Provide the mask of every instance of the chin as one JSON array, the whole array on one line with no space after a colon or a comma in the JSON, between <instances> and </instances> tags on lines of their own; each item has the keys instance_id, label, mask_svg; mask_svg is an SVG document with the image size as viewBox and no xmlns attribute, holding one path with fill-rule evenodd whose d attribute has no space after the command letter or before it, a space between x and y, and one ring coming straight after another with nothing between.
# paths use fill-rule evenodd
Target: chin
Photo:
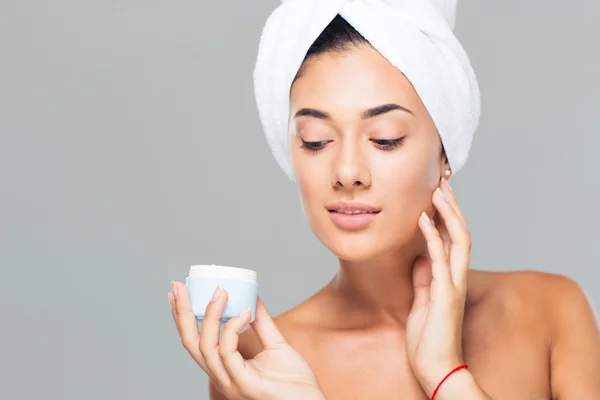
<instances>
[{"instance_id":1,"label":"chin","mask_svg":"<svg viewBox=\"0 0 600 400\"><path fill-rule=\"evenodd\" d=\"M389 243L385 243L381 235L377 235L371 234L367 231L359 231L357 232L328 232L327 234L317 235L320 241L337 257L345 261L358 262L362 262L372 260L380 257L384 255L393 253L393 249L398 247ZM390 240L389 235L386 239Z\"/></svg>"}]
</instances>

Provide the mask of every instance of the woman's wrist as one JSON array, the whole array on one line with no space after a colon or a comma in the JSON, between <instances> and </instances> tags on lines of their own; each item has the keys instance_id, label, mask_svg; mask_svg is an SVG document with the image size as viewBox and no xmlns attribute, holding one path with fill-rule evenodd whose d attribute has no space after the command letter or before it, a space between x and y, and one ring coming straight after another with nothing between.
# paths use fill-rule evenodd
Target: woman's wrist
<instances>
[{"instance_id":1,"label":"woman's wrist","mask_svg":"<svg viewBox=\"0 0 600 400\"><path fill-rule=\"evenodd\" d=\"M435 400L492 400L477 383L472 375L467 369L463 368L452 373L440 386L438 381L434 386L430 386L424 388L429 398L431 398L439 384L439 388L435 395Z\"/></svg>"}]
</instances>

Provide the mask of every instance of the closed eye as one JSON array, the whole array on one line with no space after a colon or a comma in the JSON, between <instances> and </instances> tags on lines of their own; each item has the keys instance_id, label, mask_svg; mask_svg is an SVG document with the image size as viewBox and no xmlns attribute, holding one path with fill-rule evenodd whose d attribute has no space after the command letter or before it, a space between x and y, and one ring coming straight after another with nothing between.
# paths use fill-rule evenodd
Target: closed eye
<instances>
[{"instance_id":1,"label":"closed eye","mask_svg":"<svg viewBox=\"0 0 600 400\"><path fill-rule=\"evenodd\" d=\"M383 150L391 150L400 146L403 142L403 138L396 139L370 139L379 148ZM332 140L322 141L308 141L302 140L302 143L300 147L310 152L315 153L324 148Z\"/></svg>"},{"instance_id":2,"label":"closed eye","mask_svg":"<svg viewBox=\"0 0 600 400\"><path fill-rule=\"evenodd\" d=\"M315 153L324 148L327 144L331 142L331 140L325 141L306 141L302 140L302 143L300 147L310 152L311 152Z\"/></svg>"},{"instance_id":3,"label":"closed eye","mask_svg":"<svg viewBox=\"0 0 600 400\"><path fill-rule=\"evenodd\" d=\"M403 142L403 138L397 138L399 139L394 139L390 140L386 139L371 139L372 142L376 144L377 147L383 150L391 150L400 146Z\"/></svg>"}]
</instances>

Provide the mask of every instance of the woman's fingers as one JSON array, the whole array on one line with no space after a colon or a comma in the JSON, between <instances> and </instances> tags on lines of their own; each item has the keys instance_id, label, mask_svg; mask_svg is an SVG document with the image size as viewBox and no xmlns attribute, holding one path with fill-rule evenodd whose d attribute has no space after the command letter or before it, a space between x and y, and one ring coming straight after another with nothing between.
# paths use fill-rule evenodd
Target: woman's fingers
<instances>
[{"instance_id":1,"label":"woman's fingers","mask_svg":"<svg viewBox=\"0 0 600 400\"><path fill-rule=\"evenodd\" d=\"M439 212L436 212L433 218L434 222L434 225L438 231L443 242L445 251L448 258L452 248L452 242L451 240L443 218Z\"/></svg>"},{"instance_id":2,"label":"woman's fingers","mask_svg":"<svg viewBox=\"0 0 600 400\"><path fill-rule=\"evenodd\" d=\"M264 349L268 349L276 347L277 345L287 343L284 337L278 329L259 296L257 301L255 318L251 325L251 326L261 343Z\"/></svg>"},{"instance_id":3,"label":"woman's fingers","mask_svg":"<svg viewBox=\"0 0 600 400\"><path fill-rule=\"evenodd\" d=\"M221 318L228 299L228 294L223 288L217 288L211 301L206 308L205 315L201 327L199 344L199 348L209 369L215 377L215 379L221 387L227 387L231 385L231 380L224 366L219 353L219 342Z\"/></svg>"},{"instance_id":4,"label":"woman's fingers","mask_svg":"<svg viewBox=\"0 0 600 400\"><path fill-rule=\"evenodd\" d=\"M466 220L463 213L453 192L447 179L441 178L442 184L441 186L444 188L444 193L448 202L449 202L458 216L462 223L465 228L467 228Z\"/></svg>"},{"instance_id":5,"label":"woman's fingers","mask_svg":"<svg viewBox=\"0 0 600 400\"><path fill-rule=\"evenodd\" d=\"M175 307L175 299L171 290L171 292L168 293L168 298L170 302L171 306L172 315L174 323L175 323L177 328L178 328L177 321L177 319ZM173 287L174 282L170 285Z\"/></svg>"},{"instance_id":6,"label":"woman's fingers","mask_svg":"<svg viewBox=\"0 0 600 400\"><path fill-rule=\"evenodd\" d=\"M452 280L451 274L448 265L446 252L443 241L438 231L431 222L431 220L427 214L424 211L419 218L419 225L423 233L427 243L428 251L430 260L431 260L433 280L441 283L444 285L450 284Z\"/></svg>"},{"instance_id":7,"label":"woman's fingers","mask_svg":"<svg viewBox=\"0 0 600 400\"><path fill-rule=\"evenodd\" d=\"M448 199L456 200L451 192L446 189L442 190L438 188L435 192L433 198L433 203L441 215L443 219L445 227L448 231L449 239L452 243L450 247L449 262L449 269L455 286L462 288L464 286L470 258L471 244L470 236L466 226L456 210L458 203L455 208Z\"/></svg>"},{"instance_id":8,"label":"woman's fingers","mask_svg":"<svg viewBox=\"0 0 600 400\"><path fill-rule=\"evenodd\" d=\"M228 300L228 293L223 289L218 287L211 301L207 306L201 329L198 330L197 321L192 309L186 285L174 282L169 297L172 307L173 316L183 344L193 358L206 372L213 385L225 394L231 391L235 393L244 392L257 385L256 381L259 377L257 371L249 367L238 350L239 338L239 333L250 321L252 316L249 310L229 320L225 325L221 336L220 329L222 315ZM257 315L253 324L259 338L265 346L274 346L285 341L275 326L270 316L259 298L257 306Z\"/></svg>"},{"instance_id":9,"label":"woman's fingers","mask_svg":"<svg viewBox=\"0 0 600 400\"><path fill-rule=\"evenodd\" d=\"M210 373L203 357L198 347L199 341L199 334L198 325L196 317L193 313L186 286L177 282L172 282L172 292L169 293L169 299L171 303L173 317L180 336L181 341L184 347L203 370L210 376Z\"/></svg>"},{"instance_id":10,"label":"woman's fingers","mask_svg":"<svg viewBox=\"0 0 600 400\"><path fill-rule=\"evenodd\" d=\"M239 334L244 327L248 324L251 318L251 310L246 310L245 312L231 319L225 324L219 346L219 354L226 370L229 374L233 383L239 388L246 388L255 386L255 382L258 377L255 371L245 365L245 361L238 350Z\"/></svg>"}]
</instances>

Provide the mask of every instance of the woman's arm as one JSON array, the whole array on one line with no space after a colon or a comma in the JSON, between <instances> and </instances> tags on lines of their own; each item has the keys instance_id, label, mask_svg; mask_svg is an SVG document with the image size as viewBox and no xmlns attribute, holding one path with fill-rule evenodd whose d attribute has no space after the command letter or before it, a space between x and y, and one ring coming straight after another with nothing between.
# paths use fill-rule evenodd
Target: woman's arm
<instances>
[{"instance_id":1,"label":"woman's arm","mask_svg":"<svg viewBox=\"0 0 600 400\"><path fill-rule=\"evenodd\" d=\"M462 369L451 375L448 380L443 383L438 393L436 393L435 400L493 400L478 384L473 376L467 369Z\"/></svg>"},{"instance_id":2,"label":"woman's arm","mask_svg":"<svg viewBox=\"0 0 600 400\"><path fill-rule=\"evenodd\" d=\"M546 294L552 303L551 316L552 327L551 348L551 387L554 400L560 400L585 399L596 400L600 399L600 333L598 317L585 293L575 281L562 275L555 275L555 281L547 288L552 291Z\"/></svg>"}]
</instances>

